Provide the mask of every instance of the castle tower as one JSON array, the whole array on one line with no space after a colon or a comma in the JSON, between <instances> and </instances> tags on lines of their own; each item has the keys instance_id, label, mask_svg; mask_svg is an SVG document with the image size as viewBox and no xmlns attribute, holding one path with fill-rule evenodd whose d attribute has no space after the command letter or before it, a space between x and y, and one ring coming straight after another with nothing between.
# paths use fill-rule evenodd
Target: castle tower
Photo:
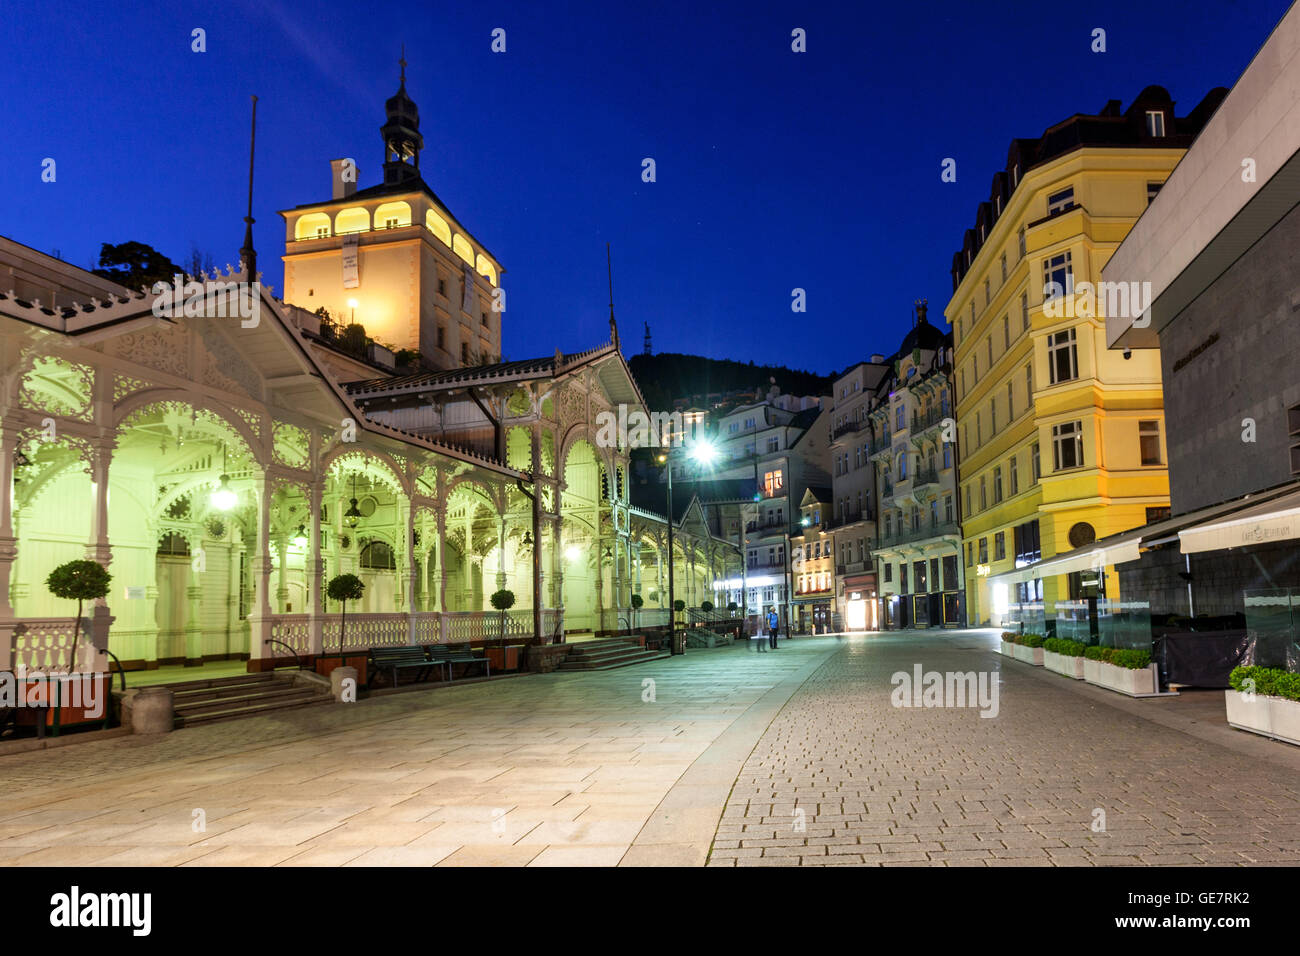
<instances>
[{"instance_id":1,"label":"castle tower","mask_svg":"<svg viewBox=\"0 0 1300 956\"><path fill-rule=\"evenodd\" d=\"M350 157L331 161L332 197L279 212L286 222L284 301L312 312L324 308L337 329L354 321L364 326L368 338L397 350L416 350L426 368L447 369L500 361L504 312L498 286L505 269L447 208L422 177L418 161L424 145L417 106L407 92L403 54L398 91L385 103L383 183L358 190L360 171Z\"/></svg>"}]
</instances>

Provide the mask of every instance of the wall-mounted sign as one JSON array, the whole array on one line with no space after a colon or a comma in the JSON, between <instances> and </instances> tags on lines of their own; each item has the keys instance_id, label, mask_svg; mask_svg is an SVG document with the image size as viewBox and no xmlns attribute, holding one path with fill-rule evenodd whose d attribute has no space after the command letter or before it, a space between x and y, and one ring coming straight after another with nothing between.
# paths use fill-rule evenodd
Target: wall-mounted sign
<instances>
[{"instance_id":1,"label":"wall-mounted sign","mask_svg":"<svg viewBox=\"0 0 1300 956\"><path fill-rule=\"evenodd\" d=\"M136 600L145 599L146 595L146 586L125 586L125 600Z\"/></svg>"}]
</instances>

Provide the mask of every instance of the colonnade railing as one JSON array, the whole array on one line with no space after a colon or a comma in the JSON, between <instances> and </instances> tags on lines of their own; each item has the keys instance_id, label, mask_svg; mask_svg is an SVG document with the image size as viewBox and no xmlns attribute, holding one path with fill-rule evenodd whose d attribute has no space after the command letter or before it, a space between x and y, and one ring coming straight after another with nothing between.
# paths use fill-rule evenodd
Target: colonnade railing
<instances>
[{"instance_id":1,"label":"colonnade railing","mask_svg":"<svg viewBox=\"0 0 1300 956\"><path fill-rule=\"evenodd\" d=\"M338 652L340 627L345 626L345 650L352 651L417 644L458 643L505 638L530 639L535 635L532 608L506 611L504 622L500 611L347 613L344 626L342 614L272 614L260 631L269 642L261 651L250 647L252 657L290 656L287 648L300 655ZM52 618L23 618L0 624L0 671L52 673L66 672L72 660L72 644L76 626L71 617ZM111 618L85 616L76 656L75 671L89 673L106 670L108 657L94 648L108 645ZM563 639L564 610L548 608L541 611L542 637L546 642ZM320 621L322 648L312 649L313 622ZM249 635L257 635L260 629L251 627ZM95 632L93 638L86 627Z\"/></svg>"},{"instance_id":2,"label":"colonnade railing","mask_svg":"<svg viewBox=\"0 0 1300 956\"><path fill-rule=\"evenodd\" d=\"M340 627L345 629L343 649L349 651L414 644L459 643L507 638L529 639L534 636L533 611L529 608L506 611L483 611L347 613L345 622L342 613L321 614L323 653L338 652ZM270 639L289 647L299 654L311 654L312 614L272 614L270 621ZM563 609L548 609L541 611L542 638L548 641L563 634Z\"/></svg>"}]
</instances>

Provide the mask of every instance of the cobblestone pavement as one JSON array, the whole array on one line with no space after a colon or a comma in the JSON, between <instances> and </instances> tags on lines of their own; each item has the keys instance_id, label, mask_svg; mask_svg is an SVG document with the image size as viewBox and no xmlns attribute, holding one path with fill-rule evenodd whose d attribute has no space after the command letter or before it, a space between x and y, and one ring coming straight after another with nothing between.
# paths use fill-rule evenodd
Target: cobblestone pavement
<instances>
[{"instance_id":1,"label":"cobblestone pavement","mask_svg":"<svg viewBox=\"0 0 1300 956\"><path fill-rule=\"evenodd\" d=\"M771 723L740 771L711 850L709 865L875 865L1002 866L1269 864L1300 864L1300 749L1226 728L1222 692L1190 692L1179 698L1135 701L999 656L992 631L845 637L839 650L810 677ZM911 673L919 662L927 672L999 671L998 716L983 719L976 708L891 706L892 674ZM1092 829L1104 812L1104 832Z\"/></svg>"},{"instance_id":2,"label":"cobblestone pavement","mask_svg":"<svg viewBox=\"0 0 1300 956\"><path fill-rule=\"evenodd\" d=\"M785 699L837 646L832 638L787 642L778 653L757 654L726 646L603 673L535 675L407 693L183 730L157 738L123 737L0 757L0 865L603 865L668 862L703 863L732 782L755 742ZM721 737L735 763L704 761L716 769L705 786L672 788Z\"/></svg>"}]
</instances>

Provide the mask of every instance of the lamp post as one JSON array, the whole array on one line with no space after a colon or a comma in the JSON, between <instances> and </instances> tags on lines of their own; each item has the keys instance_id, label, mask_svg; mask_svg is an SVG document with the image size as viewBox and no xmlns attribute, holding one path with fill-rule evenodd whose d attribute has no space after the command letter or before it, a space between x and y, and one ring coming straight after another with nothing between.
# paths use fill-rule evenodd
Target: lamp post
<instances>
[{"instance_id":1,"label":"lamp post","mask_svg":"<svg viewBox=\"0 0 1300 956\"><path fill-rule=\"evenodd\" d=\"M667 468L667 523L668 579L671 651L675 654L685 652L679 649L675 637L675 587L673 541L672 465L670 452L666 448L656 456L657 462ZM693 443L688 450L688 456L699 465L707 465L717 457L717 447L706 439L702 439Z\"/></svg>"}]
</instances>

